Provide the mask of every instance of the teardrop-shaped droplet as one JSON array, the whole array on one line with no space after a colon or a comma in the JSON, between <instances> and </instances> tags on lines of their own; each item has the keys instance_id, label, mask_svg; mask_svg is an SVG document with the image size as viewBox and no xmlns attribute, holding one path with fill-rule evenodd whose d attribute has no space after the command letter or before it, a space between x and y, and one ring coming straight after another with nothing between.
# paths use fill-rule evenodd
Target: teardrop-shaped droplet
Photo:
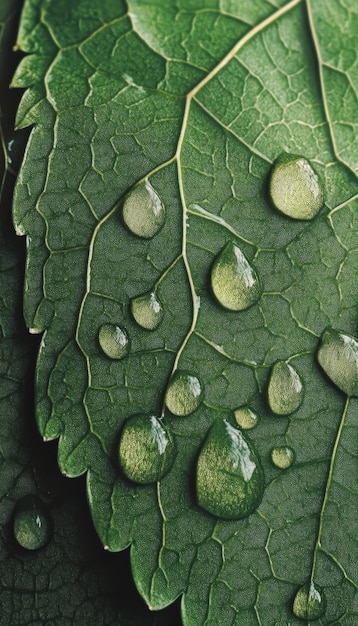
<instances>
[{"instance_id":1,"label":"teardrop-shaped droplet","mask_svg":"<svg viewBox=\"0 0 358 626\"><path fill-rule=\"evenodd\" d=\"M318 361L325 372L335 385L337 385L343 392L349 396L358 396L358 343L356 339L351 336L343 334L333 329L327 329L323 333L318 351Z\"/></svg>"},{"instance_id":2,"label":"teardrop-shaped droplet","mask_svg":"<svg viewBox=\"0 0 358 626\"><path fill-rule=\"evenodd\" d=\"M293 463L295 459L295 454L293 449L287 446L280 446L274 447L271 451L271 459L273 464L277 467L281 469L288 469Z\"/></svg>"},{"instance_id":3,"label":"teardrop-shaped droplet","mask_svg":"<svg viewBox=\"0 0 358 626\"><path fill-rule=\"evenodd\" d=\"M123 203L123 220L128 229L134 234L139 237L147 239L151 238L157 234L164 225L166 216L164 207L157 193L148 181L144 181L133 188L125 197Z\"/></svg>"},{"instance_id":4,"label":"teardrop-shaped droplet","mask_svg":"<svg viewBox=\"0 0 358 626\"><path fill-rule=\"evenodd\" d=\"M292 413L299 408L303 400L304 390L302 381L299 375L293 366L283 361L277 361L272 368L268 388L268 400L271 410L278 415L287 415Z\"/></svg>"},{"instance_id":5,"label":"teardrop-shaped droplet","mask_svg":"<svg viewBox=\"0 0 358 626\"><path fill-rule=\"evenodd\" d=\"M13 526L14 537L20 546L28 550L37 550L45 546L48 542L51 536L52 530L52 522L49 514L45 506L40 499L35 496L26 496L17 503L14 513Z\"/></svg>"},{"instance_id":6,"label":"teardrop-shaped droplet","mask_svg":"<svg viewBox=\"0 0 358 626\"><path fill-rule=\"evenodd\" d=\"M131 480L140 484L149 484L159 480L171 469L176 453L176 446L168 426L159 418L153 415L142 414L132 416L125 422L119 444L119 461L124 474Z\"/></svg>"},{"instance_id":7,"label":"teardrop-shaped droplet","mask_svg":"<svg viewBox=\"0 0 358 626\"><path fill-rule=\"evenodd\" d=\"M225 308L234 311L240 311L249 307L257 301L261 294L261 290L258 277L255 270L241 251L239 247L230 241L221 251L214 262L211 273L211 284L214 295L219 303Z\"/></svg>"},{"instance_id":8,"label":"teardrop-shaped droplet","mask_svg":"<svg viewBox=\"0 0 358 626\"><path fill-rule=\"evenodd\" d=\"M106 355L112 359L118 360L124 358L128 353L130 348L130 344L127 332L116 324L106 323L101 326L99 330L99 343L101 348Z\"/></svg>"},{"instance_id":9,"label":"teardrop-shaped droplet","mask_svg":"<svg viewBox=\"0 0 358 626\"><path fill-rule=\"evenodd\" d=\"M300 156L283 153L275 162L271 172L269 186L269 191L272 202L276 209L282 213L294 219L305 220L310 220L314 218L323 205L324 199L323 188L319 178L312 166L306 158Z\"/></svg>"},{"instance_id":10,"label":"teardrop-shaped droplet","mask_svg":"<svg viewBox=\"0 0 358 626\"><path fill-rule=\"evenodd\" d=\"M134 318L138 325L147 330L154 330L159 325L163 318L164 314L162 305L155 292L152 291L131 299L131 311Z\"/></svg>"},{"instance_id":11,"label":"teardrop-shaped droplet","mask_svg":"<svg viewBox=\"0 0 358 626\"><path fill-rule=\"evenodd\" d=\"M244 406L239 408L234 411L235 420L239 427L245 430L253 429L259 422L259 418L249 407Z\"/></svg>"},{"instance_id":12,"label":"teardrop-shaped droplet","mask_svg":"<svg viewBox=\"0 0 358 626\"><path fill-rule=\"evenodd\" d=\"M196 475L196 492L199 505L208 512L218 517L226 519L239 519L247 516L254 512L261 501L264 489L264 475L260 463L251 443L247 441L241 431L233 426L226 420L218 420L211 428L198 457Z\"/></svg>"},{"instance_id":13,"label":"teardrop-shaped droplet","mask_svg":"<svg viewBox=\"0 0 358 626\"><path fill-rule=\"evenodd\" d=\"M316 621L324 615L326 607L326 602L324 594L320 588L312 582L303 585L298 591L294 599L293 606L293 612L295 616L303 620Z\"/></svg>"},{"instance_id":14,"label":"teardrop-shaped droplet","mask_svg":"<svg viewBox=\"0 0 358 626\"><path fill-rule=\"evenodd\" d=\"M173 375L170 381L166 392L165 401L166 406L173 415L180 416L186 416L191 414L198 408L202 401L203 397L203 387L196 375L184 370L176 370Z\"/></svg>"}]
</instances>

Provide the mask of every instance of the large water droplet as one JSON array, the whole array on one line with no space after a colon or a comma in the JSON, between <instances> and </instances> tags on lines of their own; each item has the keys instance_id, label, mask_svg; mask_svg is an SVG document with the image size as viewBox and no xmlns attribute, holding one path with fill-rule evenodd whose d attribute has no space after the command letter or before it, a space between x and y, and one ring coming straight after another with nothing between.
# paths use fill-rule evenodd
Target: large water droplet
<instances>
[{"instance_id":1,"label":"large water droplet","mask_svg":"<svg viewBox=\"0 0 358 626\"><path fill-rule=\"evenodd\" d=\"M199 406L203 397L203 389L202 385L197 377L191 373L183 370L176 370L173 375L170 381L166 392L165 401L166 406L173 415L180 416L187 416L194 412Z\"/></svg>"},{"instance_id":2,"label":"large water droplet","mask_svg":"<svg viewBox=\"0 0 358 626\"><path fill-rule=\"evenodd\" d=\"M147 330L154 330L159 325L163 318L164 314L162 305L155 292L148 292L131 300L131 310L134 318L138 325Z\"/></svg>"},{"instance_id":3,"label":"large water droplet","mask_svg":"<svg viewBox=\"0 0 358 626\"><path fill-rule=\"evenodd\" d=\"M295 616L303 620L315 621L324 615L326 607L326 601L322 590L312 582L303 585L298 591L294 599L293 606L293 612Z\"/></svg>"},{"instance_id":4,"label":"large water droplet","mask_svg":"<svg viewBox=\"0 0 358 626\"><path fill-rule=\"evenodd\" d=\"M128 229L134 234L142 238L151 238L158 233L163 226L165 221L165 209L158 195L149 182L146 181L139 184L135 187L125 196L123 204L123 220Z\"/></svg>"},{"instance_id":5,"label":"large water droplet","mask_svg":"<svg viewBox=\"0 0 358 626\"><path fill-rule=\"evenodd\" d=\"M217 300L224 308L235 311L243 310L249 307L257 301L261 294L261 290L257 274L255 270L250 264L238 246L230 241L221 251L214 262L211 273L211 282L212 290Z\"/></svg>"},{"instance_id":6,"label":"large water droplet","mask_svg":"<svg viewBox=\"0 0 358 626\"><path fill-rule=\"evenodd\" d=\"M14 513L13 527L14 537L20 546L28 550L37 550L45 546L51 537L52 529L52 522L48 512L45 506L40 499L35 496L25 496L16 505Z\"/></svg>"},{"instance_id":7,"label":"large water droplet","mask_svg":"<svg viewBox=\"0 0 358 626\"><path fill-rule=\"evenodd\" d=\"M132 416L125 422L121 436L119 446L119 459L121 467L125 475L131 480L137 483L144 484L149 484L160 480L171 468L175 458L176 448L173 437L170 432L168 425L164 424L163 420L153 415L143 414Z\"/></svg>"},{"instance_id":8,"label":"large water droplet","mask_svg":"<svg viewBox=\"0 0 358 626\"><path fill-rule=\"evenodd\" d=\"M278 415L287 415L293 413L302 404L304 391L302 382L296 370L289 364L283 361L277 361L272 368L268 388L268 400L271 410Z\"/></svg>"},{"instance_id":9,"label":"large water droplet","mask_svg":"<svg viewBox=\"0 0 358 626\"><path fill-rule=\"evenodd\" d=\"M283 153L276 161L271 171L269 186L269 193L274 206L282 213L294 219L307 220L313 219L322 206L324 202L322 185L317 174L308 160L300 156Z\"/></svg>"},{"instance_id":10,"label":"large water droplet","mask_svg":"<svg viewBox=\"0 0 358 626\"><path fill-rule=\"evenodd\" d=\"M271 459L274 465L281 469L288 469L293 463L295 459L295 454L293 449L287 446L280 446L274 447L271 451Z\"/></svg>"},{"instance_id":11,"label":"large water droplet","mask_svg":"<svg viewBox=\"0 0 358 626\"><path fill-rule=\"evenodd\" d=\"M264 476L260 463L252 445L245 438L241 431L233 426L226 420L218 420L211 428L202 448L197 461L196 488L198 502L201 507L213 515L226 519L238 519L248 516L256 510L262 498L264 487Z\"/></svg>"},{"instance_id":12,"label":"large water droplet","mask_svg":"<svg viewBox=\"0 0 358 626\"><path fill-rule=\"evenodd\" d=\"M318 351L318 361L330 379L345 393L349 396L358 396L358 343L356 339L332 329L327 329L323 333Z\"/></svg>"},{"instance_id":13,"label":"large water droplet","mask_svg":"<svg viewBox=\"0 0 358 626\"><path fill-rule=\"evenodd\" d=\"M234 411L235 420L239 427L245 430L248 430L256 427L259 422L259 417L249 408L244 406L239 408Z\"/></svg>"},{"instance_id":14,"label":"large water droplet","mask_svg":"<svg viewBox=\"0 0 358 626\"><path fill-rule=\"evenodd\" d=\"M112 359L116 359L118 360L123 358L128 354L130 347L129 339L126 331L115 324L107 323L100 327L99 332L99 343L101 348L106 355Z\"/></svg>"}]
</instances>

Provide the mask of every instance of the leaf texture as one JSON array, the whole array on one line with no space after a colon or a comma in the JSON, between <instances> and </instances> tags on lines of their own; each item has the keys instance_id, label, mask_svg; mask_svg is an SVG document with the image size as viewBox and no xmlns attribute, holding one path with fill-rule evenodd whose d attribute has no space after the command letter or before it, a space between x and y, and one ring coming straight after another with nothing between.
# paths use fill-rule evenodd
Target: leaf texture
<instances>
[{"instance_id":1,"label":"leaf texture","mask_svg":"<svg viewBox=\"0 0 358 626\"><path fill-rule=\"evenodd\" d=\"M150 607L163 608L182 594L182 621L188 625L298 625L303 622L291 612L296 589L310 579L326 590L327 611L316 623L354 625L356 589L351 551L347 553L345 535L354 543L354 498L349 469L356 400L347 398L325 378L315 357L319 337L327 326L356 333L356 302L352 285L357 269L357 183L349 120L355 119L350 88L343 109L326 76L329 31L323 3L294 0L277 6L263 1L249 2L245 8L230 2L100 2L51 3L26 1L17 45L28 53L15 74L13 85L27 88L17 114L18 127L34 124L16 189L14 217L18 233L29 236L24 303L26 323L33 332L43 333L36 371L36 404L39 428L45 439L59 439L58 459L62 471L73 477L87 472L88 497L96 529L104 545L115 552L131 545L132 570L138 588ZM249 438L256 447L265 472L265 492L257 511L243 520L229 521L211 516L198 506L193 486L196 459L210 427L217 419L232 419L235 408L248 404L262 419ZM125 479L118 466L116 447L125 418L142 411L164 416L173 429L178 453L171 471L153 486L136 485ZM325 206L311 222L290 219L276 212L268 199L267 183L274 160L284 152L303 156L311 161L324 187ZM210 286L210 268L228 243L238 246L259 277L262 295L250 308L237 312L227 311L215 301ZM150 239L134 236L123 223L121 213L124 196L136 185L150 185L165 208L165 225ZM276 417L267 406L266 391L271 368L277 360L290 361L304 382L304 402L292 416ZM205 388L203 404L188 417L175 417L163 409L169 379L176 369L194 373ZM164 308L163 322L153 331L140 328L130 313L132 299L154 290ZM124 328L130 339L130 353L122 360L109 359L99 348L98 329L109 322ZM269 460L273 446L290 445L297 459L286 472L278 470ZM339 18L339 44L348 56L352 41L344 35L350 24L333 3ZM333 532L346 496L353 507L339 533ZM338 68L351 87L350 64Z\"/></svg>"}]
</instances>

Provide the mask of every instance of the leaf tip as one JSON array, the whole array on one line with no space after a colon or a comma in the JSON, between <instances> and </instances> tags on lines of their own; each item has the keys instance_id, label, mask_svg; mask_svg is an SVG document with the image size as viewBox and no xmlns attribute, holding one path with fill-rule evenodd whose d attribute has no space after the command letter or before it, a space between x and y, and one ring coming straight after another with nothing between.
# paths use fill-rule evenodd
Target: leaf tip
<instances>
[{"instance_id":1,"label":"leaf tip","mask_svg":"<svg viewBox=\"0 0 358 626\"><path fill-rule=\"evenodd\" d=\"M19 225L15 225L15 231L16 235L22 237L23 235L24 237L26 233L21 224L17 224Z\"/></svg>"}]
</instances>

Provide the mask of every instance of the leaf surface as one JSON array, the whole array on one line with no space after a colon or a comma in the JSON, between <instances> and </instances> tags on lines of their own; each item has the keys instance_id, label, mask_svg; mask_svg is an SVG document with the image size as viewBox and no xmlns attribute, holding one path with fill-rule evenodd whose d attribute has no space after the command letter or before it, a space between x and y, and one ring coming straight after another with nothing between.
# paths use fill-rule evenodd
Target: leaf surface
<instances>
[{"instance_id":1,"label":"leaf surface","mask_svg":"<svg viewBox=\"0 0 358 626\"><path fill-rule=\"evenodd\" d=\"M165 611L159 615L149 611L136 592L130 574L130 566L126 555L105 553L93 528L87 507L84 485L79 481L68 482L60 473L57 466L55 449L41 441L36 426L34 411L33 384L33 368L39 343L30 336L23 322L22 311L22 292L25 256L24 241L16 238L11 221L11 200L17 167L22 155L28 131L14 133L14 115L20 93L9 92L8 86L14 67L18 61L12 51L17 28L21 3L10 0L0 4L0 108L1 112L0 211L0 412L0 597L1 625L6 626L32 624L62 626L79 623L130 626L150 626L176 622L176 613ZM34 496L40 499L49 518L52 531L47 545L38 550L24 550L15 539L14 526L15 512L20 502Z\"/></svg>"},{"instance_id":2,"label":"leaf surface","mask_svg":"<svg viewBox=\"0 0 358 626\"><path fill-rule=\"evenodd\" d=\"M26 323L35 332L43 332L36 373L37 414L40 431L46 439L59 439L59 465L69 477L87 473L88 497L95 525L103 544L115 552L131 545L132 568L137 587L150 606L161 609L182 594L183 624L272 625L303 623L292 614L293 598L299 587L311 579L325 590L327 611L317 623L353 624L356 588L351 553L346 551L346 533L354 540L354 501L348 471L356 400L347 398L326 379L315 358L319 337L328 326L353 335L356 329L356 303L352 285L357 269L357 185L353 152L341 128L355 116L350 99L338 110L323 72L327 31L318 17L325 14L320 2L293 1L276 6L259 0L240 9L232 2L151 2L51 3L26 1L17 45L29 54L20 65L12 82L27 89L18 110L18 126L34 125L17 185L14 212L17 231L29 235L24 306ZM215 420L233 420L233 411L246 404L261 417L258 427L247 435L259 454L266 478L262 502L253 514L237 522L213 517L198 506L194 488L195 464L204 439ZM119 467L116 452L123 422L131 415L146 412L163 416L174 432L178 452L171 471L153 486L136 485L125 479ZM292 220L275 211L268 198L267 183L273 161L285 151L310 160L324 187L325 205L313 221ZM235 244L258 274L262 292L258 300L244 311L227 311L214 299L210 285L211 267L227 244ZM136 236L122 222L123 201L134 185L150 185L165 208L165 225L150 239ZM286 417L274 416L267 407L266 391L271 368L277 360L290 362L304 382L304 400L296 412ZM169 378L178 369L197 376L204 389L204 402L188 417L175 417L163 408ZM155 291L164 308L164 320L152 331L139 327L131 315L131 299ZM111 359L99 349L98 332L103 324L117 324L130 338L130 353L122 360ZM288 445L295 450L295 463L284 473L269 462L273 446ZM339 515L338 495L352 498L352 511L339 534L333 531ZM351 40L343 35L349 26L342 17L340 47L351 49ZM342 72L348 81L348 65Z\"/></svg>"}]
</instances>

